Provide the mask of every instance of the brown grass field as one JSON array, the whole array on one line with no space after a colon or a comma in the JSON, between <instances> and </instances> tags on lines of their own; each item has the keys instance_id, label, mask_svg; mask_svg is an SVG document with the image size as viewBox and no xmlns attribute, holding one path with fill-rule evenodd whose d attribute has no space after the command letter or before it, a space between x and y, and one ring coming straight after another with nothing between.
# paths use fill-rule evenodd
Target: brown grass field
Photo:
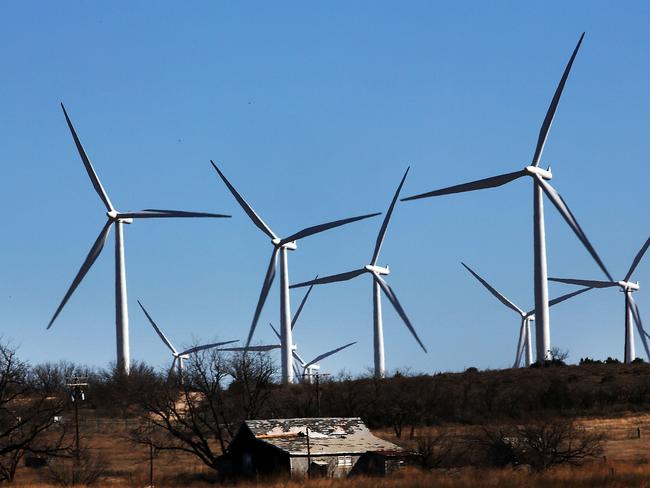
<instances>
[{"instance_id":1,"label":"brown grass field","mask_svg":"<svg viewBox=\"0 0 650 488\"><path fill-rule=\"evenodd\" d=\"M348 480L315 480L311 481L280 479L237 483L237 487L259 486L296 488L302 486L317 487L402 488L435 486L444 488L483 487L505 488L512 487L646 487L650 488L650 414L624 416L620 418L580 419L585 428L606 434L605 451L603 458L581 467L554 469L541 474L531 473L524 469L481 469L467 468L426 472L410 468L390 478L356 478ZM149 485L149 453L146 447L133 445L126 438L126 427L118 422L104 426L84 435L83 444L103 461L107 473L93 486L110 487L144 487ZM155 458L154 485L160 487L205 487L213 485L213 473L190 455L182 453L163 453ZM20 467L14 486L21 487L50 488L58 485L48 482L43 471ZM472 427L447 426L431 430L443 429L453 433L465 432ZM399 442L389 430L376 431L379 436ZM416 435L426 434L424 430L416 431ZM641 433L640 439L637 428Z\"/></svg>"}]
</instances>

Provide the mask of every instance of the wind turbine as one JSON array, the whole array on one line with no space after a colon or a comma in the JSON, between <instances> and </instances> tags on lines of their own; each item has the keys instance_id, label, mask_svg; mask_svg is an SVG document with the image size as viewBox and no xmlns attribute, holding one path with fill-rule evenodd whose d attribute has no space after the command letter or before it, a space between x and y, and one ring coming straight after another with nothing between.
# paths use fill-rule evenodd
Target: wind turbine
<instances>
[{"instance_id":1,"label":"wind turbine","mask_svg":"<svg viewBox=\"0 0 650 488\"><path fill-rule=\"evenodd\" d=\"M650 245L650 236L635 257L625 277L620 281L616 281L612 280L608 281L573 279L563 278L549 278L550 281L600 288L617 287L625 294L625 338L624 363L630 363L636 358L633 320L636 325L647 355L650 361L650 350L647 343L647 339L648 335L643 327L638 306L633 298L632 293L639 290L640 286L638 282L634 283L630 281L630 279L644 255Z\"/></svg>"},{"instance_id":2,"label":"wind turbine","mask_svg":"<svg viewBox=\"0 0 650 488\"><path fill-rule=\"evenodd\" d=\"M239 193L215 164L212 160L212 165L242 208L256 226L270 238L273 249L258 302L255 310L246 344L246 347L250 345L259 317L276 274L277 261L278 253L280 257L280 308L281 330L281 357L282 379L283 384L292 383L294 374L291 367L293 344L291 324L290 299L288 269L288 257L287 250L297 250L297 240L323 232L330 229L378 215L379 213L368 214L334 221L305 228L285 238L279 238L259 216Z\"/></svg>"},{"instance_id":3,"label":"wind turbine","mask_svg":"<svg viewBox=\"0 0 650 488\"><path fill-rule=\"evenodd\" d=\"M189 348L179 353L177 350L165 335L149 314L140 301L138 300L137 302L148 320L162 341L170 350L174 359L173 359L170 371L176 365L179 376L182 377L183 369L183 361L189 358L191 354L201 351L237 342L237 340L200 345Z\"/></svg>"},{"instance_id":4,"label":"wind turbine","mask_svg":"<svg viewBox=\"0 0 650 488\"><path fill-rule=\"evenodd\" d=\"M547 196L607 277L611 280L611 276L580 226L563 199L548 182L552 177L550 167L546 170L539 167L545 143L565 84L573 63L584 37L583 32L567 64L541 126L532 162L522 170L496 176L404 198L401 201L406 201L489 188L498 187L524 176L532 177L533 184L533 197L534 209L533 222L534 244L534 287L536 318L536 354L538 362L549 358L550 350L550 323L548 297L547 266L543 201L543 193Z\"/></svg>"},{"instance_id":5,"label":"wind turbine","mask_svg":"<svg viewBox=\"0 0 650 488\"><path fill-rule=\"evenodd\" d=\"M65 305L94 263L102 251L112 226L116 228L115 250L116 341L117 345L117 369L129 374L130 361L128 317L128 309L125 268L123 225L132 223L134 219L192 217L203 217L222 218L231 217L228 215L170 210L148 209L140 211L120 213L115 209L99 179L80 141L63 104L61 104L68 126L92 184L107 210L107 221L97 237L81 267L49 323L47 329L51 327Z\"/></svg>"},{"instance_id":6,"label":"wind turbine","mask_svg":"<svg viewBox=\"0 0 650 488\"><path fill-rule=\"evenodd\" d=\"M525 353L525 363L528 368L532 363L532 344L530 328L530 323L535 320L535 310L525 312L487 282L467 265L461 262L461 263L485 288L503 304L520 315L521 319L518 342L515 361L512 368L517 368L521 363L522 353ZM555 305L592 289L592 287L587 287L561 296L549 301L549 307Z\"/></svg>"},{"instance_id":7,"label":"wind turbine","mask_svg":"<svg viewBox=\"0 0 650 488\"><path fill-rule=\"evenodd\" d=\"M347 272L324 277L292 285L291 288L345 281L349 280L366 273L371 274L373 278L374 327L373 331L374 341L374 357L375 377L380 378L385 377L385 364L381 298L381 291L383 291L409 330L423 350L427 352L394 292L380 275L389 275L389 268L377 266L379 255L392 213L409 170L408 167L395 193L378 234L374 250L370 263L362 268Z\"/></svg>"}]
</instances>

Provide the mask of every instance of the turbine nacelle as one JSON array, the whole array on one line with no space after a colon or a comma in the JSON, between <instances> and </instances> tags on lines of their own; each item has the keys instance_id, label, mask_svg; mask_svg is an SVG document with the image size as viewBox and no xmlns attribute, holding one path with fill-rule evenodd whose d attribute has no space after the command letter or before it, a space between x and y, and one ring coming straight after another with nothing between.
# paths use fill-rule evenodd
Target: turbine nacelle
<instances>
[{"instance_id":1,"label":"turbine nacelle","mask_svg":"<svg viewBox=\"0 0 650 488\"><path fill-rule=\"evenodd\" d=\"M279 238L275 238L271 240L271 241L275 247L282 248L284 248L288 250L292 250L292 251L297 249L297 245L296 241L286 242L288 243L282 244L281 243L281 239Z\"/></svg>"},{"instance_id":2,"label":"turbine nacelle","mask_svg":"<svg viewBox=\"0 0 650 488\"><path fill-rule=\"evenodd\" d=\"M638 280L636 283L627 281L618 281L617 283L619 287L621 287L623 291L627 292L628 291L637 291L641 288L640 287Z\"/></svg>"},{"instance_id":3,"label":"turbine nacelle","mask_svg":"<svg viewBox=\"0 0 650 488\"><path fill-rule=\"evenodd\" d=\"M375 265L367 265L363 267L369 272L373 273L373 272L380 275L387 275L391 272L390 271L388 266L384 267L379 266Z\"/></svg>"},{"instance_id":4,"label":"turbine nacelle","mask_svg":"<svg viewBox=\"0 0 650 488\"><path fill-rule=\"evenodd\" d=\"M536 166L528 166L523 169L527 174L533 177L536 175L538 175L545 180L552 180L552 174L550 167L546 170Z\"/></svg>"},{"instance_id":5,"label":"turbine nacelle","mask_svg":"<svg viewBox=\"0 0 650 488\"><path fill-rule=\"evenodd\" d=\"M173 354L174 357L178 359L186 360L190 359L190 355L188 354Z\"/></svg>"}]
</instances>

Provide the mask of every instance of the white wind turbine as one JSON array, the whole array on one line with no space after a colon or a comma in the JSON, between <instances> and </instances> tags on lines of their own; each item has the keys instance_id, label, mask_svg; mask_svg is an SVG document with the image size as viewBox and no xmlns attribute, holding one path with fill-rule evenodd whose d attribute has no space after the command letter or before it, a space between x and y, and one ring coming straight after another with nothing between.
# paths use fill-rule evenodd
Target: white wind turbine
<instances>
[{"instance_id":1,"label":"white wind turbine","mask_svg":"<svg viewBox=\"0 0 650 488\"><path fill-rule=\"evenodd\" d=\"M536 316L536 354L538 362L549 358L550 348L550 323L548 297L547 266L543 201L544 192L608 278L612 279L598 255L563 199L548 182L552 177L550 167L546 170L539 167L545 143L566 81L584 36L583 32L570 58L551 102L540 130L534 155L531 164L522 170L475 181L408 197L401 200L405 201L496 187L501 186L524 176L532 177L534 211L533 220L534 242L534 289Z\"/></svg>"},{"instance_id":2,"label":"white wind turbine","mask_svg":"<svg viewBox=\"0 0 650 488\"><path fill-rule=\"evenodd\" d=\"M170 371L172 370L176 364L179 376L182 376L183 370L183 361L190 358L191 354L205 350L237 342L237 340L194 346L179 352L177 350L155 322L139 300L137 302L148 320L162 341L170 350L174 359L173 359Z\"/></svg>"},{"instance_id":3,"label":"white wind turbine","mask_svg":"<svg viewBox=\"0 0 650 488\"><path fill-rule=\"evenodd\" d=\"M192 217L201 217L224 218L229 215L169 210L148 209L140 211L120 213L114 208L93 167L82 145L63 105L61 104L67 123L85 168L89 176L93 186L107 210L107 221L97 237L81 267L63 298L47 327L49 329L65 305L94 263L102 251L112 226L116 229L115 248L115 282L116 316L117 366L119 370L128 374L130 365L128 309L125 268L123 225L132 223L134 219Z\"/></svg>"},{"instance_id":4,"label":"white wind turbine","mask_svg":"<svg viewBox=\"0 0 650 488\"><path fill-rule=\"evenodd\" d=\"M520 367L522 356L525 352L525 364L528 368L533 362L532 355L532 342L530 328L530 322L535 321L535 310L525 312L493 287L485 280L464 263L461 263L488 291L507 307L519 314L521 318L518 343L516 352L516 356L513 368ZM555 305L592 289L592 287L586 287L571 293L566 294L549 301L549 307Z\"/></svg>"},{"instance_id":5,"label":"white wind turbine","mask_svg":"<svg viewBox=\"0 0 650 488\"><path fill-rule=\"evenodd\" d=\"M271 257L266 273L258 302L254 314L247 340L246 347L250 345L260 314L276 274L277 260L278 254L280 254L280 310L281 332L281 358L282 380L284 384L292 383L294 374L291 365L292 361L293 341L292 337L288 267L288 250L297 250L297 240L337 227L381 214L373 213L325 223L303 229L285 238L279 238L271 229L257 214L241 195L237 191L215 164L212 160L212 165L242 208L256 226L270 238L273 249Z\"/></svg>"},{"instance_id":6,"label":"white wind turbine","mask_svg":"<svg viewBox=\"0 0 650 488\"><path fill-rule=\"evenodd\" d=\"M380 275L389 275L389 268L377 266L379 255L392 213L409 170L408 167L394 195L379 232L370 264L359 269L292 285L291 288L345 281L349 280L366 273L371 274L373 278L374 327L373 332L375 377L381 378L385 376L385 367L384 344L381 299L381 291L383 291L409 330L423 350L427 352L394 292Z\"/></svg>"},{"instance_id":7,"label":"white wind turbine","mask_svg":"<svg viewBox=\"0 0 650 488\"><path fill-rule=\"evenodd\" d=\"M644 255L650 245L650 236L635 257L626 275L621 281L616 281L612 280L608 281L573 279L563 278L549 278L550 281L600 288L617 287L625 294L625 332L624 363L630 363L636 358L635 346L634 329L633 322L636 323L637 328L645 349L648 358L650 361L650 350L648 346L647 339L648 335L643 327L638 307L631 294L640 289L639 282L633 283L630 279Z\"/></svg>"},{"instance_id":8,"label":"white wind turbine","mask_svg":"<svg viewBox=\"0 0 650 488\"><path fill-rule=\"evenodd\" d=\"M293 343L293 349L292 353L293 359L292 363L295 376L302 382L306 377L310 383L313 376L320 368L318 362L356 343L355 341L320 355L308 362L302 359L297 350L297 344ZM293 330L308 298L312 290L314 285L311 285L307 290L291 322L291 329ZM271 328L281 342L281 335L275 328L272 323L269 324ZM303 368L301 373L299 368Z\"/></svg>"}]
</instances>

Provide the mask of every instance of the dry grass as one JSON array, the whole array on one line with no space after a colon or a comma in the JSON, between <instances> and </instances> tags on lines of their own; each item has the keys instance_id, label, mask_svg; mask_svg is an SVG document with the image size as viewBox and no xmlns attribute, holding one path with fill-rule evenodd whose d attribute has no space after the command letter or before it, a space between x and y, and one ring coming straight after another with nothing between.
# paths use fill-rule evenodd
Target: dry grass
<instances>
[{"instance_id":1,"label":"dry grass","mask_svg":"<svg viewBox=\"0 0 650 488\"><path fill-rule=\"evenodd\" d=\"M535 488L566 487L606 487L611 488L650 487L650 415L631 415L623 418L613 419L579 419L580 423L590 430L604 432L607 436L605 447L605 458L580 468L562 468L540 474L530 473L524 469L478 469L468 468L427 473L415 470L406 470L390 478L357 478L349 480L268 480L237 483L237 487L297 488L304 486L319 488L415 488L436 486L442 488L479 487L494 488L527 487ZM125 437L126 431L117 424L114 430L89 435L84 442L94 454L106 462L107 474L94 486L109 487L144 487L148 485L148 449L143 446L133 446ZM155 460L155 486L160 487L172 487L185 486L198 488L212 486L213 473L189 454L177 453L162 453ZM45 482L40 471L21 467L16 478L15 487L52 488L56 486ZM474 427L460 426L447 426L417 430L416 435L445 430L453 434L469 433ZM396 440L392 431L383 430L376 433L389 440ZM641 428L641 438L638 438L637 428Z\"/></svg>"}]
</instances>

